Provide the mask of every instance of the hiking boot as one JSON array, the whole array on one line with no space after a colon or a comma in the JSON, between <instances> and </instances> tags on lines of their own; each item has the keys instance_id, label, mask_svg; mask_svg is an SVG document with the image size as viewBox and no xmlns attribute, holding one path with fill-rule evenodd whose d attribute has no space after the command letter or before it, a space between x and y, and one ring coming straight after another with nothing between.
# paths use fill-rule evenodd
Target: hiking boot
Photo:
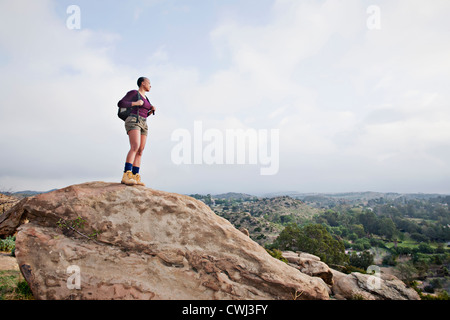
<instances>
[{"instance_id":1,"label":"hiking boot","mask_svg":"<svg viewBox=\"0 0 450 320\"><path fill-rule=\"evenodd\" d=\"M134 181L134 177L131 171L126 171L125 173L124 171L123 177L121 183L129 186L136 185L137 183L135 179Z\"/></svg>"},{"instance_id":2,"label":"hiking boot","mask_svg":"<svg viewBox=\"0 0 450 320\"><path fill-rule=\"evenodd\" d=\"M141 177L140 174L135 174L134 176L133 174L133 179L135 180L137 185L144 186L146 185L141 181Z\"/></svg>"}]
</instances>

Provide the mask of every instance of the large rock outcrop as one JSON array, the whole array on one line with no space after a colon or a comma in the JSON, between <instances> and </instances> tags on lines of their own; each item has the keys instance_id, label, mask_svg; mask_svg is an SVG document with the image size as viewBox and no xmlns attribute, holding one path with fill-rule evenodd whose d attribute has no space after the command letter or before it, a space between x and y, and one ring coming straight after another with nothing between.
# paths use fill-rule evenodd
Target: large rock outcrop
<instances>
[{"instance_id":1,"label":"large rock outcrop","mask_svg":"<svg viewBox=\"0 0 450 320\"><path fill-rule=\"evenodd\" d=\"M329 299L328 288L322 279L307 275L281 261L271 257L263 248L235 228L226 220L216 215L203 203L187 196L159 191L143 187L128 187L115 183L93 182L69 187L23 200L0 218L0 235L10 234L18 230L16 238L16 255L19 266L36 299L294 299Z\"/></svg>"},{"instance_id":2,"label":"large rock outcrop","mask_svg":"<svg viewBox=\"0 0 450 320\"><path fill-rule=\"evenodd\" d=\"M304 273L311 276L323 278L324 282L331 286L333 285L333 275L332 271L329 266L320 260L320 258L314 255L302 252L282 251L282 256L287 259L290 265Z\"/></svg>"},{"instance_id":3,"label":"large rock outcrop","mask_svg":"<svg viewBox=\"0 0 450 320\"><path fill-rule=\"evenodd\" d=\"M363 274L356 272L350 274L346 274L332 269L333 275L333 283L332 289L335 299L352 300L358 299L365 300L421 300L418 294L414 289L406 287L406 285L399 279L391 275L380 274L376 275Z\"/></svg>"},{"instance_id":4,"label":"large rock outcrop","mask_svg":"<svg viewBox=\"0 0 450 320\"><path fill-rule=\"evenodd\" d=\"M322 278L329 286L330 290L330 294L334 299L341 300L354 300L358 299L365 300L420 300L418 293L413 289L408 287L400 280L394 276L380 272L376 274L364 274L357 272L346 274L332 269L326 264L320 260L320 258L314 255L302 252L283 251L282 256L287 259L290 265L308 275Z\"/></svg>"}]
</instances>

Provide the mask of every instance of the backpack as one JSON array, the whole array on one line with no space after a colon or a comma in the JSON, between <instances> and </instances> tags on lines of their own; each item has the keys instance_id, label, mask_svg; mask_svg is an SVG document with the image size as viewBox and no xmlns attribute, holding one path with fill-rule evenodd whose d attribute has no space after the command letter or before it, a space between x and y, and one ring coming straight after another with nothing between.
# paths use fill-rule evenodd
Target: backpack
<instances>
[{"instance_id":1,"label":"backpack","mask_svg":"<svg viewBox=\"0 0 450 320\"><path fill-rule=\"evenodd\" d=\"M121 120L125 121L131 113L131 112L133 108L119 108L118 112L118 116Z\"/></svg>"},{"instance_id":2,"label":"backpack","mask_svg":"<svg viewBox=\"0 0 450 320\"><path fill-rule=\"evenodd\" d=\"M120 108L119 106L118 114L117 114L120 119L124 121L129 117L133 109L137 108L137 113L139 116L139 106L135 106L137 107L125 108ZM142 98L139 92L138 91L137 100L135 101L142 100L141 98ZM150 115L151 113L155 114L155 112L154 111L150 111L149 114ZM146 100L151 104L147 97L146 96Z\"/></svg>"}]
</instances>

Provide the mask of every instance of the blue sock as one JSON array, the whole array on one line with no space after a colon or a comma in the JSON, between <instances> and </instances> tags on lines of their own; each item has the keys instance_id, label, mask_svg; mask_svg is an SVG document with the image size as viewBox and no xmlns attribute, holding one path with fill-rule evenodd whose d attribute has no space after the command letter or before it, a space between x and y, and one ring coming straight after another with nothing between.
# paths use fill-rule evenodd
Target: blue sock
<instances>
[{"instance_id":1,"label":"blue sock","mask_svg":"<svg viewBox=\"0 0 450 320\"><path fill-rule=\"evenodd\" d=\"M133 165L131 163L125 163L125 167L124 172L131 171L133 167Z\"/></svg>"},{"instance_id":2,"label":"blue sock","mask_svg":"<svg viewBox=\"0 0 450 320\"><path fill-rule=\"evenodd\" d=\"M139 173L140 169L140 167L134 167L133 165L132 172L134 175Z\"/></svg>"}]
</instances>

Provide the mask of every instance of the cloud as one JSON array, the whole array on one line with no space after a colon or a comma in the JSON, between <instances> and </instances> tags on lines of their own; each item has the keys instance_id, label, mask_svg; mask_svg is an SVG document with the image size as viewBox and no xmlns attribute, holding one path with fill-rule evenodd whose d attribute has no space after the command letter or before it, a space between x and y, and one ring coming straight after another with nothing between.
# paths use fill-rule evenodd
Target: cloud
<instances>
[{"instance_id":1,"label":"cloud","mask_svg":"<svg viewBox=\"0 0 450 320\"><path fill-rule=\"evenodd\" d=\"M1 126L0 131L3 138L0 144L2 151L2 170L0 174L0 183L19 189L25 175L31 180L30 187L53 188L55 181L59 180L58 186L64 186L66 182L86 178L96 172L102 177L112 168L105 160L105 155L112 152L115 140L119 140L120 129L113 122L116 102L125 94L124 90L130 83L130 75L136 73L130 68L116 66L109 56L109 51L119 37L113 34L98 33L87 30L69 30L66 26L65 21L57 18L51 12L52 2L47 1L39 2L3 2L0 9L2 22L9 28L1 28L0 35L1 50L8 62L0 66L2 76L0 83L2 89Z\"/></svg>"},{"instance_id":2,"label":"cloud","mask_svg":"<svg viewBox=\"0 0 450 320\"><path fill-rule=\"evenodd\" d=\"M204 101L208 93L222 87L235 104L224 110L234 111L243 106L259 113L254 122L272 126L279 125L283 149L282 160L292 179L302 180L304 171L314 172L316 177L327 176L329 185L339 189L339 182L348 185L345 176L358 180L357 188L374 185L388 191L390 187L412 191L421 189L421 181L450 177L450 172L445 165L450 159L445 151L448 146L450 116L447 91L443 88L449 79L448 56L450 48L445 34L449 24L444 17L450 4L444 1L426 5L417 1L381 2L380 6L382 17L381 30L371 31L366 28L366 7L359 1L346 2L344 7L339 1L303 2L286 0L275 2L273 18L268 25L248 26L231 20L216 28L211 34L220 57L229 57L230 68L215 76L204 91ZM313 177L309 177L306 183L316 185ZM272 114L273 105L277 117L263 117ZM291 188L295 188L296 182L286 182ZM360 180L363 170L365 178ZM440 184L435 190L442 190ZM278 123L270 120L281 119Z\"/></svg>"},{"instance_id":3,"label":"cloud","mask_svg":"<svg viewBox=\"0 0 450 320\"><path fill-rule=\"evenodd\" d=\"M361 106L365 115L348 135L353 144L348 145L346 149L354 154L362 153L379 161L373 165L386 169L392 180L404 178L405 174L396 174L406 170L409 175L416 178L416 185L420 186L420 181L431 179L439 180L443 177L450 178L449 172L445 165L449 160L448 153L435 150L444 150L448 148L450 113L448 106L449 96L444 87L449 86L449 61L443 57L450 53L450 46L445 39L449 25L444 16L450 7L447 1L438 1L426 5L419 1L397 1L381 3L382 26L380 31L367 33L362 41L352 46L341 60L339 66L348 72L348 79L359 94L366 96Z\"/></svg>"},{"instance_id":4,"label":"cloud","mask_svg":"<svg viewBox=\"0 0 450 320\"><path fill-rule=\"evenodd\" d=\"M176 192L268 192L289 189L303 191L347 191L352 190L450 192L444 181L450 179L449 164L450 118L449 100L450 44L446 40L449 23L445 15L450 6L447 0L438 0L428 3L414 0L380 1L381 30L369 30L366 25L368 4L358 0L340 1L313 1L276 0L265 18L256 24L234 19L232 15L218 17L215 28L204 31L209 34L210 48L197 48L203 53L212 52L208 59L215 62L208 68L175 64L169 43L180 39L172 38L148 47L142 61L116 62L117 49L130 34L87 29L69 30L64 20L54 14L52 1L29 2L1 2L0 7L0 22L8 28L0 28L0 83L2 98L0 125L2 160L0 187L23 189L48 189L91 180L118 180L128 147L128 141L121 122L116 116L116 102L129 90L135 87L135 78L146 72L152 81L151 101L158 107L157 117L150 119L151 135L143 164L145 174L153 179L152 186ZM280 170L276 176L261 177L257 165L177 166L171 162L171 133L178 128L193 130L194 121L202 121L205 129L280 129ZM174 5L157 0L150 0L135 12L134 19L139 20L143 9L172 10Z\"/></svg>"}]
</instances>

